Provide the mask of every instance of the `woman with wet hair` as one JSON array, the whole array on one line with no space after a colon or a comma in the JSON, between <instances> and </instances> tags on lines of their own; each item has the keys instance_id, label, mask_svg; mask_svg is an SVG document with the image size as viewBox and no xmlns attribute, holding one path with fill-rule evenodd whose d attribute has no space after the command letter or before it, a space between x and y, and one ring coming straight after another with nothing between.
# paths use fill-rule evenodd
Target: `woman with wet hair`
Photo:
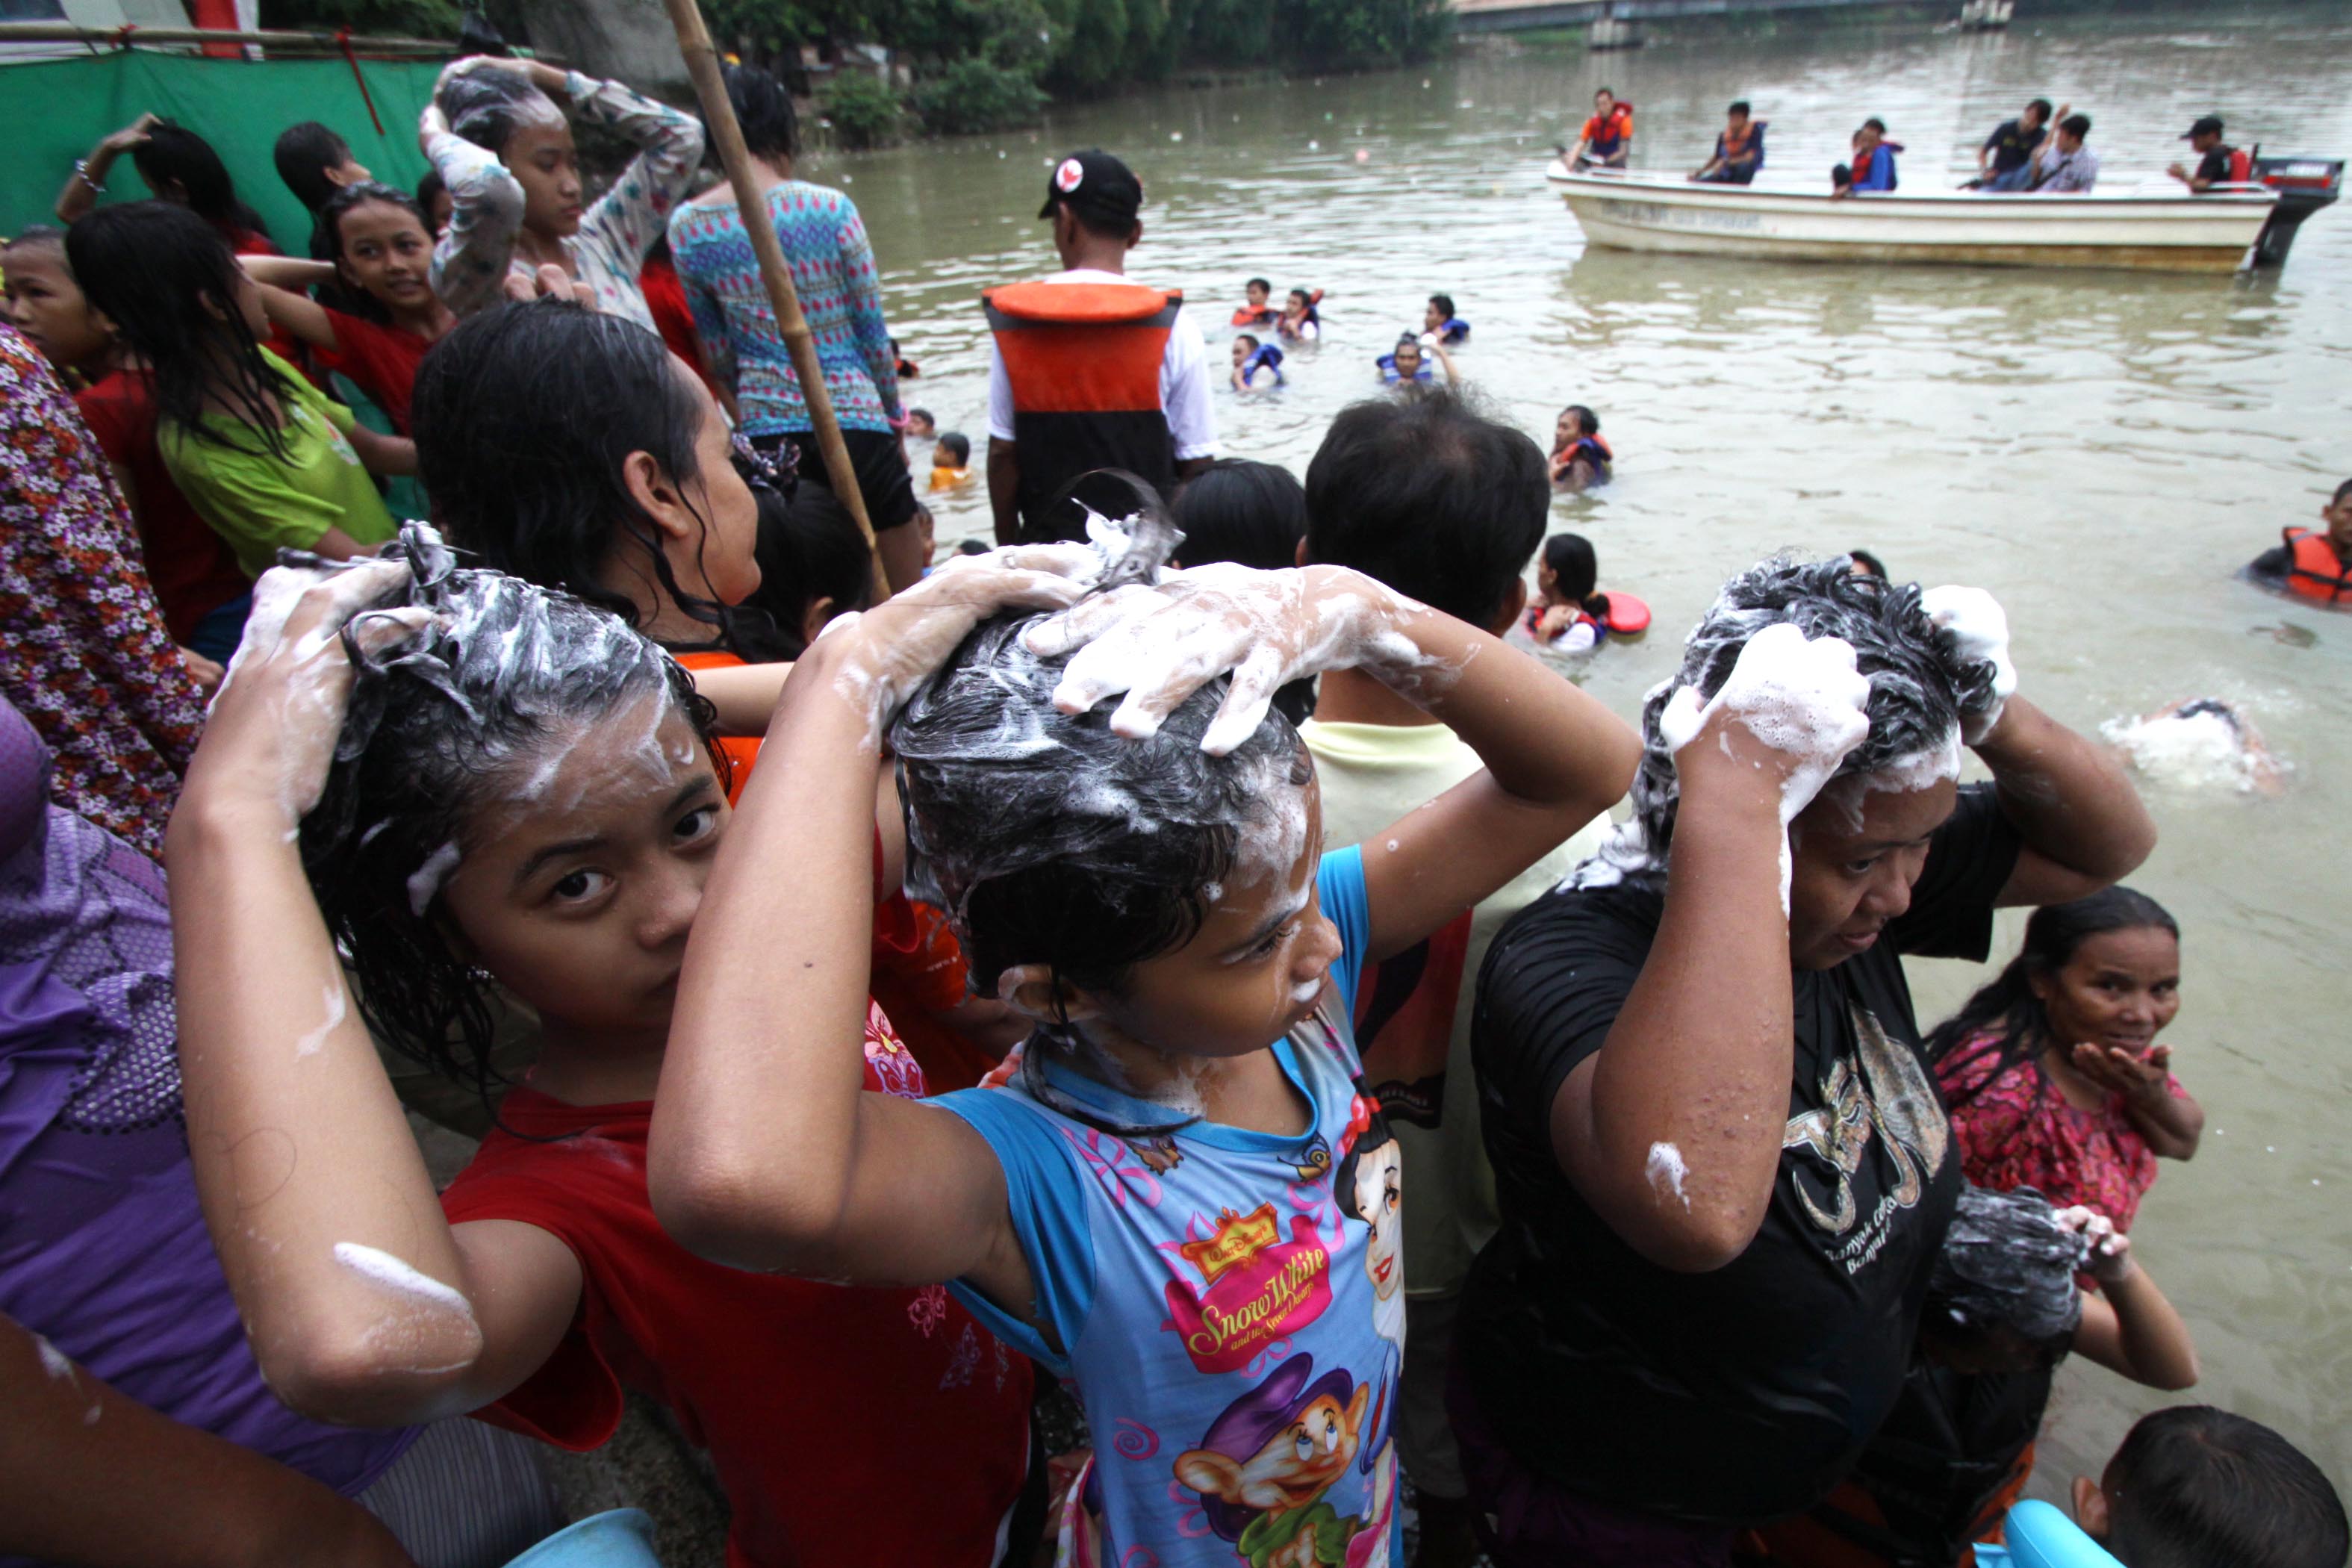
<instances>
[{"instance_id":1,"label":"woman with wet hair","mask_svg":"<svg viewBox=\"0 0 2352 1568\"><path fill-rule=\"evenodd\" d=\"M1738 1527L1803 1510L1827 1492L1895 1401L1924 1291L1961 1184L1961 1163L1923 1055L1901 955L1984 956L1993 908L2083 897L2132 869L2152 847L2154 828L2116 762L2018 695L2000 607L1980 590L1895 584L1853 574L1843 561L1769 561L1732 579L1691 637L1680 671L1646 702L1633 818L1568 885L1528 908L1496 939L1482 973L1473 1047L1504 1224L1472 1269L1462 1311L1452 1413L1496 1563L1723 1564ZM1992 773L1990 784L1958 784L1964 745Z\"/></svg>"},{"instance_id":2,"label":"woman with wet hair","mask_svg":"<svg viewBox=\"0 0 2352 1568\"><path fill-rule=\"evenodd\" d=\"M446 68L419 121L419 144L444 183L452 205L450 220L433 254L433 285L452 310L466 316L504 298L530 298L555 280L586 286L597 309L657 330L637 280L645 258L661 237L668 214L694 180L705 147L701 127L693 118L612 82L535 62L475 55ZM641 150L602 196L587 204L570 114L606 127Z\"/></svg>"},{"instance_id":3,"label":"woman with wet hair","mask_svg":"<svg viewBox=\"0 0 2352 1568\"><path fill-rule=\"evenodd\" d=\"M2193 1386L2200 1371L2189 1329L2105 1216L2079 1206L2058 1208L2031 1187L1998 1193L1973 1184L1963 1186L1928 1282L1916 1351L1897 1404L1834 1492L1809 1514L1760 1531L1769 1563L1793 1568L1861 1568L1862 1564L1951 1563L1995 1530L2032 1474L2036 1441L2059 1363L2074 1353L2142 1386L2170 1392ZM2078 1273L2097 1289L2078 1289Z\"/></svg>"},{"instance_id":4,"label":"woman with wet hair","mask_svg":"<svg viewBox=\"0 0 2352 1568\"><path fill-rule=\"evenodd\" d=\"M87 159L78 161L54 207L59 222L71 226L95 207L115 161L127 153L154 199L186 208L212 226L236 255L278 255L279 249L268 237L258 215L237 196L232 176L215 149L200 134L150 112L102 140Z\"/></svg>"},{"instance_id":5,"label":"woman with wet hair","mask_svg":"<svg viewBox=\"0 0 2352 1568\"><path fill-rule=\"evenodd\" d=\"M607 1441L629 1391L658 1399L709 1456L733 1510L727 1561L754 1568L872 1562L987 1567L1026 1561L1020 1516L1028 1468L1029 1368L935 1287L860 1289L734 1271L688 1255L647 1207L646 1139L688 940L730 816L712 714L674 659L614 614L496 572L465 569L419 524L381 560L325 574L283 569L268 576L238 667L214 711L168 838L191 1159L211 1230L268 1384L297 1411L347 1426L393 1426L468 1412L575 1451ZM497 1104L497 1124L456 1182L436 1194L370 1036ZM876 1094L921 1096L926 1080L885 1018L869 1005L832 1042ZM491 1062L493 993L500 989L535 1008L541 1026L536 1061L521 1083L500 1082ZM265 1150L273 1173L257 1194L250 1152ZM852 849L867 865L871 805Z\"/></svg>"},{"instance_id":6,"label":"woman with wet hair","mask_svg":"<svg viewBox=\"0 0 2352 1568\"><path fill-rule=\"evenodd\" d=\"M2160 904L2130 889L2116 887L2079 900L2040 908L2030 917L2020 955L1930 1036L1927 1046L1950 1110L1969 1180L1997 1189L2032 1185L2062 1205L2089 1205L2126 1232L2158 1173L2157 1159L2192 1159L2201 1135L2203 1110L2168 1069L2172 1047L2158 1042L2180 1008L2179 928Z\"/></svg>"}]
</instances>

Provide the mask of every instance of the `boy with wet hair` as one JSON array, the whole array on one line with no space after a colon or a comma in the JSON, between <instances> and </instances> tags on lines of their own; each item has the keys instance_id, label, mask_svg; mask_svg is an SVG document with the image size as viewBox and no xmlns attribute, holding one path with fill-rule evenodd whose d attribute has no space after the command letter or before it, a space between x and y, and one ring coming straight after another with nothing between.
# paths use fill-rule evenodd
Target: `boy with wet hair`
<instances>
[{"instance_id":1,"label":"boy with wet hair","mask_svg":"<svg viewBox=\"0 0 2352 1568\"><path fill-rule=\"evenodd\" d=\"M1475 1549L1467 1483L1444 1410L1444 1376L1464 1277L1496 1226L1493 1179L1479 1144L1475 1079L1469 1062L1470 984L1487 945L1503 923L1597 848L1603 822L1596 817L1492 896L1418 945L1366 971L1356 1018L1368 1083L1390 1121L1415 1187L1404 1221L1405 1352L1396 1424L1400 1457L1417 1490L1422 1525L1419 1568L1468 1564ZM1547 462L1538 444L1454 390L1434 388L1416 395L1358 403L1338 416L1307 473L1307 528L1300 563L1352 567L1390 588L1503 637L1528 604L1524 572L1542 540L1551 498ZM1330 670L1324 675L1317 714L1300 729L1321 781L1326 848L1369 841L1388 824L1477 773L1479 758L1459 736L1358 670Z\"/></svg>"},{"instance_id":2,"label":"boy with wet hair","mask_svg":"<svg viewBox=\"0 0 2352 1568\"><path fill-rule=\"evenodd\" d=\"M2352 1546L2343 1503L2321 1468L2278 1433L2259 1423L2210 1406L2196 1405L2158 1410L2135 1425L2098 1480L2077 1477L2073 1488L2075 1513L2083 1527L2128 1568L2343 1568Z\"/></svg>"},{"instance_id":3,"label":"boy with wet hair","mask_svg":"<svg viewBox=\"0 0 2352 1568\"><path fill-rule=\"evenodd\" d=\"M316 121L296 123L279 134L273 147L273 161L280 179L314 216L340 189L373 178L370 171L354 159L349 144L338 132Z\"/></svg>"}]
</instances>

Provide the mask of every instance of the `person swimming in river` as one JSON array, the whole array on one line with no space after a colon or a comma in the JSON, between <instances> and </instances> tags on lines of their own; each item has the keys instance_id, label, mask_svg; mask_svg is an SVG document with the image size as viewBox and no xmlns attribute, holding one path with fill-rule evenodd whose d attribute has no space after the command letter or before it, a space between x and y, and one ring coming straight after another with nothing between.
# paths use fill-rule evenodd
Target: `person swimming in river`
<instances>
[{"instance_id":1,"label":"person swimming in river","mask_svg":"<svg viewBox=\"0 0 2352 1568\"><path fill-rule=\"evenodd\" d=\"M1232 344L1231 384L1236 391L1268 390L1283 386L1286 379L1281 368L1284 354L1280 347L1263 343L1254 334L1243 333L1236 336Z\"/></svg>"},{"instance_id":2,"label":"person swimming in river","mask_svg":"<svg viewBox=\"0 0 2352 1568\"><path fill-rule=\"evenodd\" d=\"M2336 489L2330 501L2319 510L2325 530L2317 531L2290 526L2282 531L2282 542L2259 555L2244 570L2250 581L2315 604L2336 609L2352 608L2352 479L2347 479Z\"/></svg>"},{"instance_id":3,"label":"person swimming in river","mask_svg":"<svg viewBox=\"0 0 2352 1568\"><path fill-rule=\"evenodd\" d=\"M1457 382L1458 374L1449 354L1442 344L1424 342L1408 333L1401 337L1391 353L1375 359L1376 369L1382 383L1390 384L1433 382L1438 365L1443 367L1448 383Z\"/></svg>"},{"instance_id":4,"label":"person swimming in river","mask_svg":"<svg viewBox=\"0 0 2352 1568\"><path fill-rule=\"evenodd\" d=\"M1597 592L1597 558L1591 544L1581 535L1565 531L1547 539L1537 559L1537 595L1523 616L1526 631L1539 644L1566 653L1585 652L1596 647L1608 633L1609 597Z\"/></svg>"},{"instance_id":5,"label":"person swimming in river","mask_svg":"<svg viewBox=\"0 0 2352 1568\"><path fill-rule=\"evenodd\" d=\"M1290 290L1276 326L1277 333L1287 342L1314 342L1320 337L1319 304L1324 293L1320 289L1296 288Z\"/></svg>"},{"instance_id":6,"label":"person swimming in river","mask_svg":"<svg viewBox=\"0 0 2352 1568\"><path fill-rule=\"evenodd\" d=\"M964 484L971 477L971 445L968 437L959 431L945 431L937 436L929 488L935 491Z\"/></svg>"},{"instance_id":7,"label":"person swimming in river","mask_svg":"<svg viewBox=\"0 0 2352 1568\"><path fill-rule=\"evenodd\" d=\"M1556 423L1554 447L1549 462L1552 483L1575 493L1607 482L1612 475L1613 452L1600 434L1601 423L1596 414L1586 405L1571 405L1563 410Z\"/></svg>"},{"instance_id":8,"label":"person swimming in river","mask_svg":"<svg viewBox=\"0 0 2352 1568\"><path fill-rule=\"evenodd\" d=\"M1232 311L1231 324L1239 328L1261 330L1275 325L1280 314L1271 303L1272 284L1263 277L1250 279L1245 286L1245 303Z\"/></svg>"},{"instance_id":9,"label":"person swimming in river","mask_svg":"<svg viewBox=\"0 0 2352 1568\"><path fill-rule=\"evenodd\" d=\"M956 563L812 647L785 687L766 742L785 759L753 780L713 875L681 984L653 1130L655 1201L670 1233L737 1268L831 1278L940 1281L1000 1334L1074 1383L1093 1431L1160 1434L1159 1443L1103 1444L1062 1511L1061 1560L1207 1564L1397 1562L1402 1550L1393 1444L1398 1311L1386 1125L1361 1080L1350 1025L1362 965L1406 950L1506 882L1622 791L1639 748L1624 724L1520 651L1346 569L1205 567L1157 581L1150 553L1049 545ZM862 945L836 935L871 893L862 832L894 762L917 868L966 932L979 987L1024 1008L1035 1026L1010 1082L914 1107L859 1094L841 1047L863 1017ZM1466 739L1486 767L1360 847L1324 854L1315 770L1294 729L1266 707L1282 684L1343 666L1360 668ZM1164 552L1174 528L1146 515L1126 525Z\"/></svg>"},{"instance_id":10,"label":"person swimming in river","mask_svg":"<svg viewBox=\"0 0 2352 1568\"><path fill-rule=\"evenodd\" d=\"M1454 300L1447 293L1432 294L1426 302L1421 339L1425 346L1456 346L1467 341L1471 331L1470 323L1457 317Z\"/></svg>"}]
</instances>

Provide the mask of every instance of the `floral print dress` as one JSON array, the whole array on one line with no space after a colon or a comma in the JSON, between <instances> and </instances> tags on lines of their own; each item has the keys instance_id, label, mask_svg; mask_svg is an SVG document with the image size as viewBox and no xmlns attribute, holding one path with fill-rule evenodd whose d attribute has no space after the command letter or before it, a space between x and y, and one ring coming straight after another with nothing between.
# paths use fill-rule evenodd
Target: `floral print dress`
<instances>
[{"instance_id":1,"label":"floral print dress","mask_svg":"<svg viewBox=\"0 0 2352 1568\"><path fill-rule=\"evenodd\" d=\"M2143 1196L2157 1178L2157 1156L2126 1112L2122 1096L2111 1093L2097 1111L2074 1107L2040 1065L2038 1057L2001 1068L2001 1037L1988 1031L1964 1041L1937 1064L1938 1080L1953 1108L1950 1116L1969 1181L1979 1186L2002 1191L2031 1185L2059 1207L2081 1205L2107 1216L2118 1231L2128 1231ZM2167 1092L2179 1096L2182 1086L2168 1073Z\"/></svg>"}]
</instances>

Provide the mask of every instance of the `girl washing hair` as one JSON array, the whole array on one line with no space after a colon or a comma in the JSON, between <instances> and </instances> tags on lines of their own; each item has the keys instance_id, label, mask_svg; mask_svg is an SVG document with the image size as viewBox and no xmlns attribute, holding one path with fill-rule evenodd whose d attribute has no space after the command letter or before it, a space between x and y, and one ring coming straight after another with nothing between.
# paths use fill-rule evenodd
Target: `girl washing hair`
<instances>
[{"instance_id":1,"label":"girl washing hair","mask_svg":"<svg viewBox=\"0 0 2352 1568\"><path fill-rule=\"evenodd\" d=\"M1408 947L1514 875L1620 794L1634 758L1633 736L1592 700L1495 639L1342 569L1201 568L1153 586L1148 551L1112 564L1116 588L1055 619L1000 613L1070 606L1101 565L1084 547L1049 546L959 561L809 648L784 690L767 740L790 760L755 777L688 953L654 1134L652 1184L663 1222L707 1257L812 1277L944 1281L985 1323L1076 1385L1102 1446L1058 1524L1064 1563L1387 1562L1400 1550L1391 1424L1396 1398L1396 1168L1379 1106L1362 1089L1349 1023L1361 965ZM843 1054L866 1005L860 941L872 894L860 847L886 738L898 761L914 865L958 922L979 992L1007 997L1034 1028L1011 1086L944 1096L945 1114L858 1095ZM1314 766L1293 728L1266 706L1282 683L1348 663L1365 668L1461 731L1490 767L1357 848L1323 856Z\"/></svg>"},{"instance_id":2,"label":"girl washing hair","mask_svg":"<svg viewBox=\"0 0 2352 1568\"><path fill-rule=\"evenodd\" d=\"M605 611L494 572L462 570L420 524L388 559L329 574L272 574L236 674L216 706L169 837L191 1149L209 1224L268 1384L299 1411L347 1425L394 1425L494 1406L499 1422L570 1448L595 1447L614 1430L625 1388L658 1397L711 1456L733 1509L730 1563L994 1563L1026 1473L1028 1368L936 1288L853 1289L727 1270L688 1256L646 1206L646 1138L682 954L730 816L710 710L660 647ZM535 1006L544 1026L538 1059L470 1166L437 1198L369 1035L472 1087L487 1087L492 984ZM877 1095L920 1095L924 1079L877 1010L866 1006L839 1045ZM866 864L871 820L851 826L852 855Z\"/></svg>"},{"instance_id":3,"label":"girl washing hair","mask_svg":"<svg viewBox=\"0 0 2352 1568\"><path fill-rule=\"evenodd\" d=\"M662 237L667 216L693 181L705 144L696 120L621 86L535 62L477 56L456 61L445 69L419 121L419 144L443 180L453 205L451 219L434 254L433 285L451 309L464 316L508 296L529 297L547 268L588 288L597 309L656 330L637 279L646 257ZM607 127L642 149L601 198L587 205L568 111Z\"/></svg>"}]
</instances>

